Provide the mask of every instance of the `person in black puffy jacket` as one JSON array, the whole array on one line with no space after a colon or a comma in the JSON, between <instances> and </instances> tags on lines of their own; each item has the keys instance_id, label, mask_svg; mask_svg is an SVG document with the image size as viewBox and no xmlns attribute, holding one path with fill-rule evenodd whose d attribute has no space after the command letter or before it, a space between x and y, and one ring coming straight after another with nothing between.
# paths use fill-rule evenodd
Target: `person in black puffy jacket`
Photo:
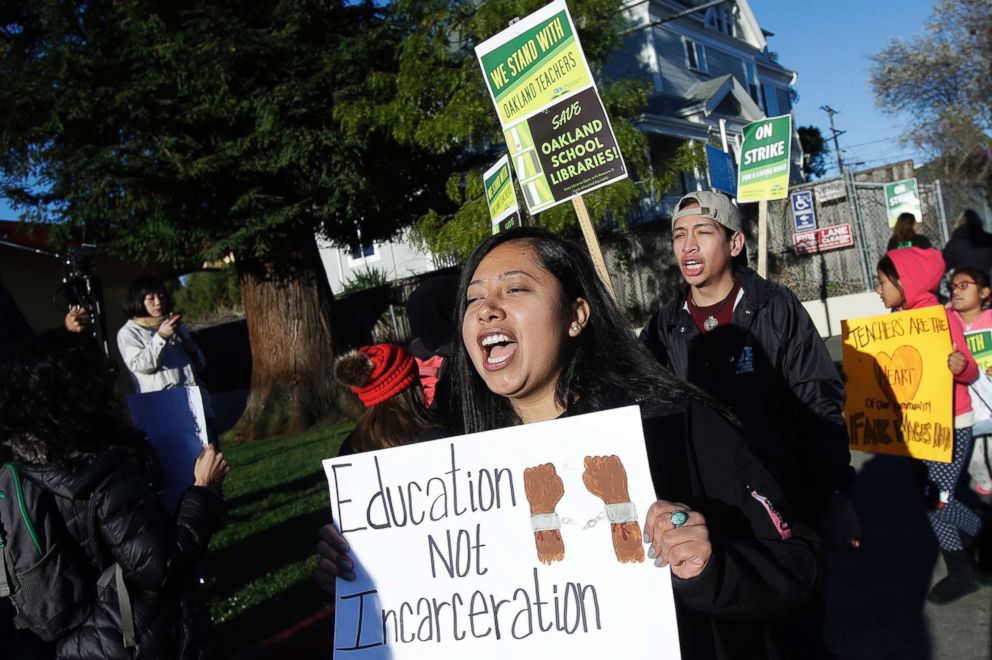
<instances>
[{"instance_id":1,"label":"person in black puffy jacket","mask_svg":"<svg viewBox=\"0 0 992 660\"><path fill-rule=\"evenodd\" d=\"M90 562L95 584L101 574L110 575L119 564L132 605L136 645L126 648L115 580L101 580L84 622L55 642L54 657L67 659L126 658L203 658L212 656L209 618L190 567L204 556L212 534L223 522L223 502L217 490L229 468L223 455L207 447L194 465L194 484L185 493L174 516L169 516L153 490L154 458L142 435L126 423L114 392L115 377L109 362L89 338L59 330L46 332L19 349L0 380L0 452L17 464L22 476L53 494L71 536L80 544Z\"/></svg>"}]
</instances>

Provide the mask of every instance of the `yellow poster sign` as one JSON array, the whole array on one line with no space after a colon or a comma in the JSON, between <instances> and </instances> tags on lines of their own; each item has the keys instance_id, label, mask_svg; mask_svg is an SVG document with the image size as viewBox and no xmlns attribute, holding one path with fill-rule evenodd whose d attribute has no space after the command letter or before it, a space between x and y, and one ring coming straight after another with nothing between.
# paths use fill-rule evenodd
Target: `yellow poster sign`
<instances>
[{"instance_id":1,"label":"yellow poster sign","mask_svg":"<svg viewBox=\"0 0 992 660\"><path fill-rule=\"evenodd\" d=\"M842 321L844 370L847 378L847 397L845 416L852 450L898 455L943 462L951 462L953 445L953 379L946 362L952 347L947 317L943 307L935 306L890 314Z\"/></svg>"}]
</instances>

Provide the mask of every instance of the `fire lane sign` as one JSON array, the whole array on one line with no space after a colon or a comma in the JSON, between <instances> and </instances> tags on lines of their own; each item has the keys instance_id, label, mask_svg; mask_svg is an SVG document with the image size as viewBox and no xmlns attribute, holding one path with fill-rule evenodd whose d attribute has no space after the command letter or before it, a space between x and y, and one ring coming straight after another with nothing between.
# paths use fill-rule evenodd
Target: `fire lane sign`
<instances>
[{"instance_id":1,"label":"fire lane sign","mask_svg":"<svg viewBox=\"0 0 992 660\"><path fill-rule=\"evenodd\" d=\"M796 233L794 237L796 254L812 254L855 245L851 223L847 223L822 228L812 231Z\"/></svg>"}]
</instances>

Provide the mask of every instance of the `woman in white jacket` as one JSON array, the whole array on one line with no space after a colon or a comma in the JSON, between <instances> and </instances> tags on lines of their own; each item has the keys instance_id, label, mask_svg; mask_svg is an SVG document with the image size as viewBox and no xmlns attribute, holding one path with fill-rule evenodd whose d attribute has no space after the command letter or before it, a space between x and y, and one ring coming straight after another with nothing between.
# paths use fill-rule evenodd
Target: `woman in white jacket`
<instances>
[{"instance_id":1,"label":"woman in white jacket","mask_svg":"<svg viewBox=\"0 0 992 660\"><path fill-rule=\"evenodd\" d=\"M170 298L162 282L154 277L138 277L131 285L124 303L124 312L129 319L117 334L118 347L138 392L145 393L180 387L200 387L206 416L212 417L209 396L197 379L197 373L205 367L204 355L193 341L179 314L173 313Z\"/></svg>"}]
</instances>

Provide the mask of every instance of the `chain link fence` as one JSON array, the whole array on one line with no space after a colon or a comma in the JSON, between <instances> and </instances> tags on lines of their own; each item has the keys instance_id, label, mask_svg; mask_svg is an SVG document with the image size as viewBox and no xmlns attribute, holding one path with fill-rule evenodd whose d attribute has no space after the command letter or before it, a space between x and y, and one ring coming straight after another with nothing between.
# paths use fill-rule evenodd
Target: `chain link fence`
<instances>
[{"instance_id":1,"label":"chain link fence","mask_svg":"<svg viewBox=\"0 0 992 660\"><path fill-rule=\"evenodd\" d=\"M816 254L797 254L795 248L795 224L789 200L770 202L768 213L769 278L790 288L803 302L874 290L877 262L885 253L892 231L888 224L884 183L914 177L912 163L905 162L794 187L791 192L812 190L818 229L850 223L855 245ZM679 196L666 196L648 207L623 230L600 232L604 255L622 311L633 328L642 326L663 302L674 296L683 281L671 244L671 214ZM966 208L974 208L991 229L992 217L984 189L940 182L918 185L922 209L918 232L927 236L938 250L944 246L958 215ZM376 298L378 302L359 305L372 311L375 326L370 329L376 341L409 341L410 330L404 307L407 298L427 275L397 281L376 296L369 290L356 298ZM749 265L757 267L757 204L742 205L748 237Z\"/></svg>"},{"instance_id":2,"label":"chain link fence","mask_svg":"<svg viewBox=\"0 0 992 660\"><path fill-rule=\"evenodd\" d=\"M851 225L854 245L817 254L797 254L795 248L795 222L789 199L769 203L769 277L791 288L801 300L824 299L828 297L874 290L877 262L886 252L893 231L888 222L885 183L913 176L911 166L896 165L863 173L848 173L841 177L797 186L789 192L812 190L818 229L847 224ZM917 185L922 209L916 230L927 237L937 249L942 249L953 230L954 221L965 208L975 208L989 227L991 220L985 191L980 188L935 181L934 183Z\"/></svg>"},{"instance_id":3,"label":"chain link fence","mask_svg":"<svg viewBox=\"0 0 992 660\"><path fill-rule=\"evenodd\" d=\"M769 278L790 288L803 301L871 291L875 286L877 261L885 254L892 231L888 223L884 183L915 177L912 164L908 161L794 187L791 192L812 190L818 229L850 223L855 245L815 254L797 254L795 247L795 223L789 200L770 202L768 214ZM634 327L643 323L658 306L673 295L682 281L671 247L670 210L663 203L654 208L644 224L633 223L623 230L601 235L606 260L621 307ZM916 231L928 237L936 248L942 249L953 228L954 219L966 208L974 208L992 229L992 217L984 189L938 182L918 185L922 211ZM757 204L742 205L747 227L750 266L757 266Z\"/></svg>"}]
</instances>

